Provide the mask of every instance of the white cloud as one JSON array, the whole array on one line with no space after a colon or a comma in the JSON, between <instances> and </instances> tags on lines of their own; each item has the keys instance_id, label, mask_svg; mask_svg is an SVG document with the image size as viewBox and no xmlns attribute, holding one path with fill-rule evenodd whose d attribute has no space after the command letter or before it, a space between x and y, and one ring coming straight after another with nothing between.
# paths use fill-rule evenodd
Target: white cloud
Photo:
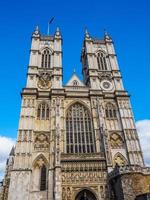
<instances>
[{"instance_id":1,"label":"white cloud","mask_svg":"<svg viewBox=\"0 0 150 200\"><path fill-rule=\"evenodd\" d=\"M4 179L3 178L4 173L6 164L6 161L13 145L15 144L15 140L11 138L2 136L0 136L0 180Z\"/></svg>"},{"instance_id":2,"label":"white cloud","mask_svg":"<svg viewBox=\"0 0 150 200\"><path fill-rule=\"evenodd\" d=\"M137 129L140 141L144 156L145 164L149 166L150 166L150 120L139 120L141 121L137 121L136 124Z\"/></svg>"}]
</instances>

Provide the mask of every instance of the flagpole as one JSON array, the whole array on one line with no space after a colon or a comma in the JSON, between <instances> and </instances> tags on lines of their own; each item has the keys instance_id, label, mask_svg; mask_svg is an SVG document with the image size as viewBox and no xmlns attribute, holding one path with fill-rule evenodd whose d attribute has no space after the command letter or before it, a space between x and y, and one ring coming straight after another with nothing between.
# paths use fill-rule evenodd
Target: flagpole
<instances>
[{"instance_id":1,"label":"flagpole","mask_svg":"<svg viewBox=\"0 0 150 200\"><path fill-rule=\"evenodd\" d=\"M48 21L48 25L47 34L49 37L49 29L50 23Z\"/></svg>"},{"instance_id":2,"label":"flagpole","mask_svg":"<svg viewBox=\"0 0 150 200\"><path fill-rule=\"evenodd\" d=\"M53 16L49 22L48 20L48 25L47 34L49 37L50 31L50 24L53 22L54 18Z\"/></svg>"}]
</instances>

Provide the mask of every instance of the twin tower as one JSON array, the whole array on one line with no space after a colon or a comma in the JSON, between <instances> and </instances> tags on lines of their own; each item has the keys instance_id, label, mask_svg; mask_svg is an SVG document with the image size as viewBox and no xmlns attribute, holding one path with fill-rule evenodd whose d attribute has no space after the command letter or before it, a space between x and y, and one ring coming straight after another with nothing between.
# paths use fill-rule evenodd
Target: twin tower
<instances>
[{"instance_id":1,"label":"twin tower","mask_svg":"<svg viewBox=\"0 0 150 200\"><path fill-rule=\"evenodd\" d=\"M4 181L6 185L5 199L12 200L106 200L110 199L117 200L132 200L137 199L139 195L148 193L148 188L150 184L145 185L145 192L139 188L150 181L149 169L144 167L144 163L130 103L128 93L124 89L115 51L112 39L107 33L102 40L91 37L86 30L82 48L81 56L83 79L83 83L74 73L66 85L62 84L62 75L63 70L62 61L62 36L58 28L53 36L42 36L37 26L32 35L32 40L26 86L22 91L22 100L17 142L14 151L10 156ZM137 190L136 180L144 180ZM9 178L9 182L5 181Z\"/></svg>"}]
</instances>

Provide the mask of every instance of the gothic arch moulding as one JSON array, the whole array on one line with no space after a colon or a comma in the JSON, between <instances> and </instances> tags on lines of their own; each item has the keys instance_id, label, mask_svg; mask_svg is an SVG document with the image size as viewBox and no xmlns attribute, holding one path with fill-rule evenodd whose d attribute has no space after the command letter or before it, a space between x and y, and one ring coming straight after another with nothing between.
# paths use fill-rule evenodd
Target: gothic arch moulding
<instances>
[{"instance_id":1,"label":"gothic arch moulding","mask_svg":"<svg viewBox=\"0 0 150 200\"><path fill-rule=\"evenodd\" d=\"M91 111L90 106L83 101L81 100L76 99L72 101L67 104L65 110L65 117L66 117L67 112L70 107L75 104L78 103L85 107L91 115Z\"/></svg>"},{"instance_id":2,"label":"gothic arch moulding","mask_svg":"<svg viewBox=\"0 0 150 200\"><path fill-rule=\"evenodd\" d=\"M99 48L94 52L96 56L98 53L104 53L102 54L107 55L107 53L104 49L100 48Z\"/></svg>"},{"instance_id":3,"label":"gothic arch moulding","mask_svg":"<svg viewBox=\"0 0 150 200\"><path fill-rule=\"evenodd\" d=\"M33 167L33 168L37 166L41 167L44 163L45 166L48 166L49 165L47 160L45 156L43 154L39 154L34 160L32 165Z\"/></svg>"},{"instance_id":4,"label":"gothic arch moulding","mask_svg":"<svg viewBox=\"0 0 150 200\"><path fill-rule=\"evenodd\" d=\"M123 166L127 165L127 160L126 159L122 154L118 152L119 153L116 153L113 159L113 164L114 168L117 164L119 166Z\"/></svg>"},{"instance_id":5,"label":"gothic arch moulding","mask_svg":"<svg viewBox=\"0 0 150 200\"><path fill-rule=\"evenodd\" d=\"M41 54L46 50L48 50L51 56L52 54L53 56L54 50L52 48L45 46L43 47L39 50L40 55Z\"/></svg>"},{"instance_id":6,"label":"gothic arch moulding","mask_svg":"<svg viewBox=\"0 0 150 200\"><path fill-rule=\"evenodd\" d=\"M81 200L85 198L86 199L98 200L97 194L92 190L89 188L83 188L79 190L75 195L74 199L77 200Z\"/></svg>"}]
</instances>

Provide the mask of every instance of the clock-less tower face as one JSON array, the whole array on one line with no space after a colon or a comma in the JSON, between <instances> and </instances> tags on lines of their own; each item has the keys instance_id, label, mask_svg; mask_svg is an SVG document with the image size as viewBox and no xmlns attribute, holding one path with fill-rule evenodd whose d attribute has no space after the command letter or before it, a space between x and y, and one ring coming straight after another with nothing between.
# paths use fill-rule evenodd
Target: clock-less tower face
<instances>
[{"instance_id":1,"label":"clock-less tower face","mask_svg":"<svg viewBox=\"0 0 150 200\"><path fill-rule=\"evenodd\" d=\"M51 87L51 74L47 72L43 72L41 73L40 74L38 80L37 85L39 89L50 89Z\"/></svg>"}]
</instances>

